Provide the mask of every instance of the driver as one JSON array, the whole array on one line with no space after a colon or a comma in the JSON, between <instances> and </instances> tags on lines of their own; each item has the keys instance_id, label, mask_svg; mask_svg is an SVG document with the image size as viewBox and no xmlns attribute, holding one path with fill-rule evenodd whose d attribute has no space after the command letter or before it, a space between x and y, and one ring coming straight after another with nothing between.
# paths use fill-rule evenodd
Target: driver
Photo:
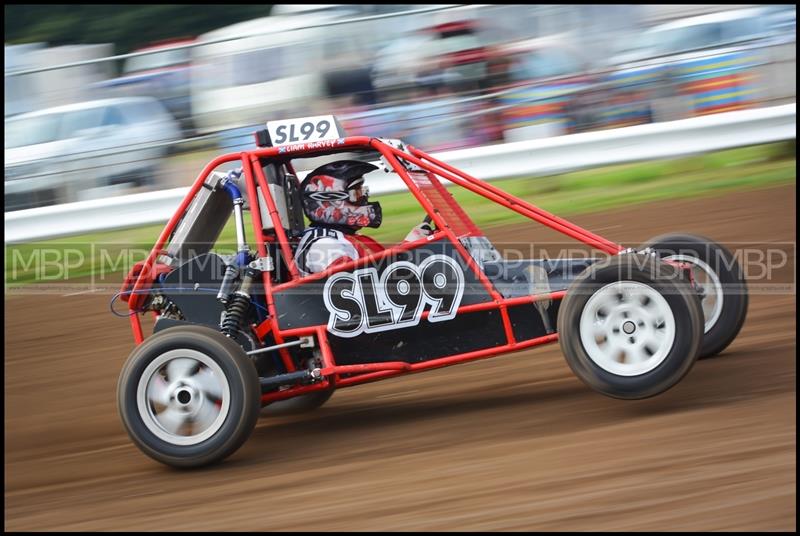
<instances>
[{"instance_id":1,"label":"driver","mask_svg":"<svg viewBox=\"0 0 800 536\"><path fill-rule=\"evenodd\" d=\"M380 169L370 163L352 160L345 160L325 164L309 173L301 185L304 212L311 222L311 226L305 231L298 245L295 255L295 262L302 273L306 275L323 271L335 263L342 263L384 250L383 246L370 237L358 234L359 230L365 227L378 228L382 221L382 212L379 202L368 202L368 189L364 183L364 174ZM431 224L423 222L412 229L404 241L417 240L432 234Z\"/></svg>"}]
</instances>

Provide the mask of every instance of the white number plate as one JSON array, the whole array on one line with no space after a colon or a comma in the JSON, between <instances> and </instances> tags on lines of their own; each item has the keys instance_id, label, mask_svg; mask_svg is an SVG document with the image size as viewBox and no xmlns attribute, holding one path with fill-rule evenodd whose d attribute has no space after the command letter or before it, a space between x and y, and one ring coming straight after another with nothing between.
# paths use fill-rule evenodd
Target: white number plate
<instances>
[{"instance_id":1,"label":"white number plate","mask_svg":"<svg viewBox=\"0 0 800 536\"><path fill-rule=\"evenodd\" d=\"M326 115L267 122L267 127L270 137L273 146L328 140L334 140L344 137L343 133L339 131L334 115Z\"/></svg>"}]
</instances>

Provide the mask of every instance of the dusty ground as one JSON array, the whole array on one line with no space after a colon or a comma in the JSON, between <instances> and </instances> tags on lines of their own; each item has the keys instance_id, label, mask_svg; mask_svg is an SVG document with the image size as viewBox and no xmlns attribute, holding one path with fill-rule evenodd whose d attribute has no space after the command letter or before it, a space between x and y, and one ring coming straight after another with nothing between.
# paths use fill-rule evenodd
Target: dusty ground
<instances>
[{"instance_id":1,"label":"dusty ground","mask_svg":"<svg viewBox=\"0 0 800 536\"><path fill-rule=\"evenodd\" d=\"M5 303L5 530L361 530L796 530L796 296L794 288L773 292L760 287L752 295L748 318L738 339L718 358L701 361L681 383L663 395L643 401L618 401L592 392L569 371L557 345L339 391L324 408L306 416L263 419L245 446L219 467L181 473L160 465L138 452L122 429L115 406L116 377L132 346L127 322L107 313L108 296L9 297ZM576 218L576 222L624 244L635 245L654 235L673 229L706 234L734 248L739 241L785 248L777 242L795 243L795 186L690 201L664 202L618 212ZM547 240L556 237L531 226L491 230L493 240ZM791 262L778 271L776 281L794 284L793 249Z\"/></svg>"}]
</instances>

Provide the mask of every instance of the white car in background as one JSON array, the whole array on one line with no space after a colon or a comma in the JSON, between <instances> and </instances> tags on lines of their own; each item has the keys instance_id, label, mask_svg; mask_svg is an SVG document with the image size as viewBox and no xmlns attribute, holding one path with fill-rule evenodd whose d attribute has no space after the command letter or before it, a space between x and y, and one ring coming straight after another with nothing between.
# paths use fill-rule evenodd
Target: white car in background
<instances>
[{"instance_id":1,"label":"white car in background","mask_svg":"<svg viewBox=\"0 0 800 536\"><path fill-rule=\"evenodd\" d=\"M146 97L131 97L91 101L56 107L15 116L5 120L5 211L15 210L78 200L87 197L86 190L119 184L147 185L154 183L160 159L168 153L169 143L179 140L180 132L177 122L157 99Z\"/></svg>"},{"instance_id":2,"label":"white car in background","mask_svg":"<svg viewBox=\"0 0 800 536\"><path fill-rule=\"evenodd\" d=\"M359 5L317 6L309 5L287 11L285 6L275 6L274 15L238 23L200 35L197 44L210 43L192 49L191 99L192 113L199 133L205 134L254 125L270 119L302 114L324 113L326 108L322 100L326 95L326 74L365 66L369 50L364 40L369 28L365 22L358 26L323 26L330 22L357 17Z\"/></svg>"}]
</instances>

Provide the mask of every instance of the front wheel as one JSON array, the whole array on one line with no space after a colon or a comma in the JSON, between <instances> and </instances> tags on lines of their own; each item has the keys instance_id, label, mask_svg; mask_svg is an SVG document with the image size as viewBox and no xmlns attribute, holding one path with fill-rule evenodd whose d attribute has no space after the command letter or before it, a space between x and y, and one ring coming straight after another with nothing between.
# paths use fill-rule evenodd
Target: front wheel
<instances>
[{"instance_id":1,"label":"front wheel","mask_svg":"<svg viewBox=\"0 0 800 536\"><path fill-rule=\"evenodd\" d=\"M560 344L568 365L581 380L602 394L620 399L640 399L656 395L674 386L691 368L697 357L703 334L703 318L699 301L689 283L683 279L677 268L646 255L624 254L594 264L585 269L571 284L559 309L558 326Z\"/></svg>"},{"instance_id":2,"label":"front wheel","mask_svg":"<svg viewBox=\"0 0 800 536\"><path fill-rule=\"evenodd\" d=\"M665 234L652 239L643 245L655 251L662 260L686 263L690 266L695 284L699 289L704 319L704 333L699 358L711 357L720 353L736 338L744 323L748 306L748 295L746 283L741 268L733 255L722 246L707 238L685 234Z\"/></svg>"},{"instance_id":3,"label":"front wheel","mask_svg":"<svg viewBox=\"0 0 800 536\"><path fill-rule=\"evenodd\" d=\"M248 438L255 426L260 408L260 385L255 367L239 345L216 330L200 326L179 326L156 333L136 348L125 363L119 379L117 391L119 412L125 429L135 444L148 456L167 465L185 468L207 465L220 461L235 452Z\"/></svg>"}]
</instances>

